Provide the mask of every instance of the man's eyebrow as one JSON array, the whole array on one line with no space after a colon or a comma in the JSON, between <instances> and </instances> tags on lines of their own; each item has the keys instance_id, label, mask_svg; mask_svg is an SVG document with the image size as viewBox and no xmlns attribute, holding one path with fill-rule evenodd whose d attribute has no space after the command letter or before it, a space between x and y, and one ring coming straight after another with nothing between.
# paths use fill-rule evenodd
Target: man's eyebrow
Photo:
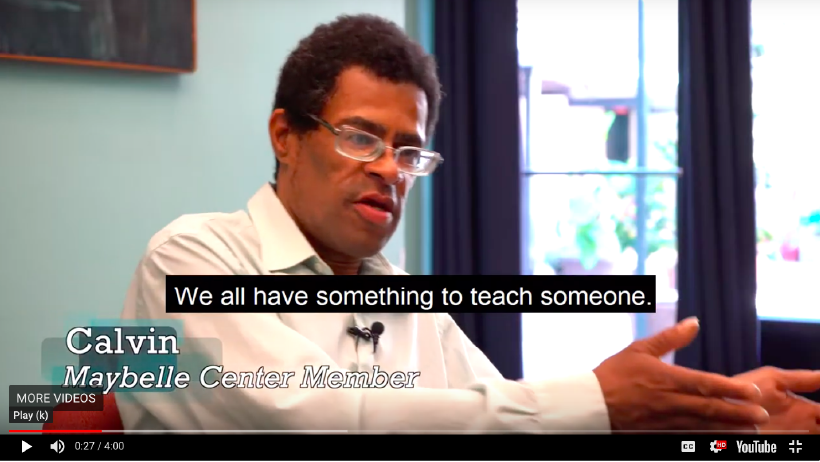
<instances>
[{"instance_id":1,"label":"man's eyebrow","mask_svg":"<svg viewBox=\"0 0 820 462\"><path fill-rule=\"evenodd\" d=\"M423 147L423 142L421 138L418 134L410 133L397 133L394 139L394 144L398 147L404 146L415 147Z\"/></svg>"},{"instance_id":2,"label":"man's eyebrow","mask_svg":"<svg viewBox=\"0 0 820 462\"><path fill-rule=\"evenodd\" d=\"M353 127L381 137L385 135L388 130L382 125L359 116L351 116L343 119L337 122L337 126L345 125Z\"/></svg>"},{"instance_id":3,"label":"man's eyebrow","mask_svg":"<svg viewBox=\"0 0 820 462\"><path fill-rule=\"evenodd\" d=\"M343 119L337 122L337 126L345 125L353 127L383 138L387 134L388 130L385 126L359 116L352 116ZM423 143L421 138L418 134L401 132L396 134L395 143L400 146L408 146L421 147Z\"/></svg>"}]
</instances>

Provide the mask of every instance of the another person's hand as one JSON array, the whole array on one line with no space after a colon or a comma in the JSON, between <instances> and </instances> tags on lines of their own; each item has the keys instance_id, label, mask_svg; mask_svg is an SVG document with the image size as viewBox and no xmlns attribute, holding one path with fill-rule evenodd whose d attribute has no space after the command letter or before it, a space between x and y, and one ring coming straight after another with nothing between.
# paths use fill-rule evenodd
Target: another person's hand
<instances>
[{"instance_id":1,"label":"another person's hand","mask_svg":"<svg viewBox=\"0 0 820 462\"><path fill-rule=\"evenodd\" d=\"M760 433L782 433L807 432L811 434L820 434L820 404L793 393L805 393L814 392L820 389L820 372L805 370L783 370L771 367L764 367L736 376L736 378L753 383L762 391L762 404L770 414L770 422L760 427Z\"/></svg>"},{"instance_id":2,"label":"another person's hand","mask_svg":"<svg viewBox=\"0 0 820 462\"><path fill-rule=\"evenodd\" d=\"M652 337L635 342L619 353L606 360L594 371L600 383L608 410L612 431L684 431L722 432L757 431L757 425L763 425L769 422L769 415L759 403L762 399L761 392L755 384L748 381L689 369L664 363L658 358L668 353L686 346L697 336L699 325L696 319L690 318Z\"/></svg>"}]
</instances>

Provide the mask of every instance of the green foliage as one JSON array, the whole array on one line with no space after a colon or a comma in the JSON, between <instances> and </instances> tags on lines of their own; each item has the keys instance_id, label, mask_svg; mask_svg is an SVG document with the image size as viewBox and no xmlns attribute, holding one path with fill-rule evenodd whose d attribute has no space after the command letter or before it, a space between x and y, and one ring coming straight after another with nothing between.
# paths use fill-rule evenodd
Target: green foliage
<instances>
[{"instance_id":1,"label":"green foliage","mask_svg":"<svg viewBox=\"0 0 820 462\"><path fill-rule=\"evenodd\" d=\"M676 248L676 183L673 178L652 175L645 178L646 184L646 191L645 204L647 210L646 217L646 240L648 255L663 248ZM622 249L636 246L637 234L637 224L633 213L618 222L616 229ZM663 168L673 169L676 165L677 157L677 145L673 140L662 143L656 142L654 146L657 155L662 160ZM618 194L636 209L637 205L636 190L637 177L632 177L626 186L619 189Z\"/></svg>"},{"instance_id":2,"label":"green foliage","mask_svg":"<svg viewBox=\"0 0 820 462\"><path fill-rule=\"evenodd\" d=\"M576 244L579 250L579 258L583 267L588 270L594 268L597 264L599 260L598 251L598 237L602 231L601 224L597 219L578 226L576 233Z\"/></svg>"},{"instance_id":3,"label":"green foliage","mask_svg":"<svg viewBox=\"0 0 820 462\"><path fill-rule=\"evenodd\" d=\"M608 176L604 185L596 187L593 201L600 207L599 212L593 216L580 216L589 212L577 212L575 243L579 253L579 259L584 268L590 269L596 266L601 256L599 247L610 227L610 222L615 222L613 227L622 251L630 247L635 248L638 234L636 219L637 201L636 194L637 176L627 174ZM676 249L676 218L675 214L676 180L670 177L646 176L646 239L648 255L664 248ZM653 159L659 159L666 169L675 169L677 158L677 146L673 140L662 143L655 143L654 148ZM635 167L619 162L610 162L613 170L627 170ZM618 201L606 200L607 193L618 197Z\"/></svg>"}]
</instances>

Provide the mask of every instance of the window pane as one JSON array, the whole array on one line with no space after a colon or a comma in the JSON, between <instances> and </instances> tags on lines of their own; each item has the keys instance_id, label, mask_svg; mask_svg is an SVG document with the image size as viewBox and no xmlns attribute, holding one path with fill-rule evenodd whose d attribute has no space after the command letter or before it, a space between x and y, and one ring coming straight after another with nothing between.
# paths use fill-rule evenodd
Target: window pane
<instances>
[{"instance_id":1,"label":"window pane","mask_svg":"<svg viewBox=\"0 0 820 462\"><path fill-rule=\"evenodd\" d=\"M629 275L638 273L638 233L643 230L647 252L644 273L657 276L657 314L647 315L649 332L658 331L675 323L677 295L676 286L677 251L676 212L676 176L644 176L646 190L646 219L644 228L636 225L637 185L641 178L633 175L535 175L527 178L529 205L527 212L529 227L529 267L534 275ZM618 351L635 339L635 316L627 314L524 314L524 360L527 379L574 372L576 367L588 371L602 360ZM553 348L573 348L579 353L570 360L558 356L543 355L549 345Z\"/></svg>"},{"instance_id":2,"label":"window pane","mask_svg":"<svg viewBox=\"0 0 820 462\"><path fill-rule=\"evenodd\" d=\"M754 0L752 4L753 55L752 62L752 76L754 83L754 154L756 174L756 204L758 241L757 284L757 311L762 318L820 319L820 304L814 289L820 277L820 190L815 179L820 169L820 149L817 144L817 131L820 126L820 88L817 84L816 60L807 59L820 45L820 33L816 27L820 20L820 2L777 2L769 0Z\"/></svg>"},{"instance_id":3,"label":"window pane","mask_svg":"<svg viewBox=\"0 0 820 462\"><path fill-rule=\"evenodd\" d=\"M529 254L531 273L541 275L623 275L638 274L638 233L642 230L647 253L644 274L658 275L658 286L664 293L657 296L667 299L676 299L675 288L675 271L677 263L676 198L676 177L662 176L644 176L646 220L642 228L637 225L637 185L641 178L633 175L536 175L526 178L530 202L527 214L529 225Z\"/></svg>"},{"instance_id":4,"label":"window pane","mask_svg":"<svg viewBox=\"0 0 820 462\"><path fill-rule=\"evenodd\" d=\"M532 274L655 274L659 283L657 315L601 314L523 314L525 378L536 379L588 371L638 337L652 334L675 323L677 297L675 275L677 256L675 201L677 161L677 0L644 0L644 93L639 94L639 1L633 0L598 2L593 9L586 2L561 2L553 0L518 0L520 85L524 165L526 237L525 272ZM583 171L607 174L565 175ZM556 353L571 348L572 356Z\"/></svg>"},{"instance_id":5,"label":"window pane","mask_svg":"<svg viewBox=\"0 0 820 462\"><path fill-rule=\"evenodd\" d=\"M528 119L523 125L530 127L524 144L528 152L525 163L527 170L556 172L614 170L637 167L655 169L671 168L656 150L648 150L646 162L639 167L637 162L638 98L638 1L599 2L592 11L585 2L562 2L539 0L519 0L519 50L521 65L527 68ZM678 77L677 66L677 1L646 0L645 5L645 73L647 108L651 115L667 115L666 119L675 120Z\"/></svg>"},{"instance_id":6,"label":"window pane","mask_svg":"<svg viewBox=\"0 0 820 462\"><path fill-rule=\"evenodd\" d=\"M635 177L623 175L612 176L594 175L539 175L528 178L530 205L528 214L531 232L530 247L531 268L534 274L563 274L567 275L590 274L634 274L637 262L633 245L636 231L635 220Z\"/></svg>"}]
</instances>

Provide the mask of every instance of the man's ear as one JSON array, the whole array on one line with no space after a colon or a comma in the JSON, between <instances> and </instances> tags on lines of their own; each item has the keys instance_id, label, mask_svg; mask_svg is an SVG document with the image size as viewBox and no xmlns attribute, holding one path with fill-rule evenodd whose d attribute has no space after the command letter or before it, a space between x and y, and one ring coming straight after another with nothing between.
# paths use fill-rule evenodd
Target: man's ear
<instances>
[{"instance_id":1,"label":"man's ear","mask_svg":"<svg viewBox=\"0 0 820 462\"><path fill-rule=\"evenodd\" d=\"M282 165L288 165L293 162L293 152L291 141L291 136L293 133L287 120L284 109L275 109L272 113L269 122L269 134L273 150L277 160Z\"/></svg>"}]
</instances>

